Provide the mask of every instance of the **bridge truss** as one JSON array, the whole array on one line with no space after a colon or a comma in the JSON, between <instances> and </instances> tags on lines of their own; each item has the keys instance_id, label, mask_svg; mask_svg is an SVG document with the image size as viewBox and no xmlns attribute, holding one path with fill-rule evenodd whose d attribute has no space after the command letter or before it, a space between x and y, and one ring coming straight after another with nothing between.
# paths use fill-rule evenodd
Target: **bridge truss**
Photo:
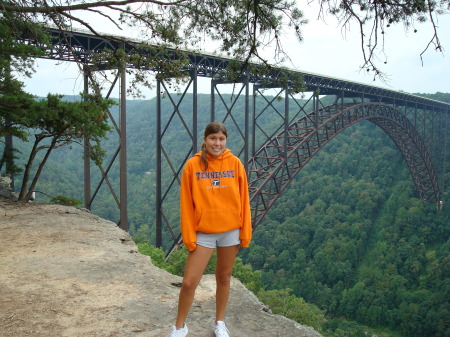
<instances>
[{"instance_id":1,"label":"bridge truss","mask_svg":"<svg viewBox=\"0 0 450 337\"><path fill-rule=\"evenodd\" d=\"M180 94L173 94L165 81L157 81L156 137L156 246L174 249L180 244L179 217L166 205L169 195L178 193L181 174L185 161L198 151L203 128L210 121L223 121L236 139L232 145L233 152L240 157L248 172L253 224L255 229L283 191L297 174L322 147L349 126L365 119L377 125L391 137L408 165L419 197L424 200L434 202L441 208L447 160L446 155L449 144L449 125L450 105L445 103L405 93L315 74L274 68L271 72L260 77L245 72L238 82L228 83L223 76L231 60L215 56L191 53L184 70L188 75L188 80L183 87ZM99 189L103 184L107 185L120 211L119 226L128 231L127 206L126 81L126 69L131 66L123 63L115 74L106 97L110 95L114 86L120 85L120 109L118 122L110 115L119 139L116 151L105 168L100 168L101 178L93 192L91 185L91 169L89 160L85 159L84 196L85 207L89 209ZM53 47L45 50L44 58L76 62L85 66L85 90L89 90L86 74L94 63L94 55L104 49L111 50L122 49L127 53L142 52L141 43L131 41L124 43L80 32L61 32L55 29L48 29L53 39ZM198 120L198 81L200 77L210 78L210 120ZM168 133L173 128L186 140L187 147L175 154L168 150ZM120 172L120 191L116 194L108 178L108 173L115 160L119 160ZM300 74L304 82L306 90L299 94L293 92L292 87ZM182 108L188 93L193 93L192 105L187 111ZM244 112L234 108L239 98L245 102ZM224 91L233 85L231 99L224 99ZM171 113L162 115L162 103L169 104ZM268 117L274 127L269 130L261 125ZM23 43L36 44L35 40L24 38ZM85 139L85 151L89 151L89 140ZM279 77L292 79L279 84ZM274 103L284 101L284 107ZM147 69L155 73L159 69Z\"/></svg>"}]
</instances>

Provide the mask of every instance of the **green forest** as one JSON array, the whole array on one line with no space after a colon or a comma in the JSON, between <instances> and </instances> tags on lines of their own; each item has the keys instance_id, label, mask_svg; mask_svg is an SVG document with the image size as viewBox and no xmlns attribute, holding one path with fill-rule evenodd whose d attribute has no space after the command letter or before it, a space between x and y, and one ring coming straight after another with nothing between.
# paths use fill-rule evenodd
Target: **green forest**
<instances>
[{"instance_id":1,"label":"green forest","mask_svg":"<svg viewBox=\"0 0 450 337\"><path fill-rule=\"evenodd\" d=\"M390 138L374 124L364 121L350 127L336 137L319 152L294 179L254 232L254 238L249 248L241 250L235 272L241 275L244 283L275 311L314 327L327 337L362 336L368 331L379 336L406 337L450 337L450 199L447 187L444 196L444 208L438 213L435 204L423 202L416 197L414 184L408 169L400 153ZM155 242L155 149L156 99L148 100L131 100L127 102L127 114L129 231L142 250L158 255L160 265L180 274L182 269L179 259L170 266L164 262L163 253L151 247ZM83 155L81 146L58 148L53 152L36 188L38 202L47 201L52 197L61 196L83 200ZM102 184L92 206L92 212L117 223L119 215L118 207L106 184ZM185 157L186 139L177 127L180 123L167 131L166 150L178 161ZM198 121L209 122L210 100L209 95L198 95ZM113 130L102 145L107 154L104 164L112 158L118 145L117 136ZM178 215L178 195L174 194L167 197L165 208L171 221L176 222ZM108 174L110 185L119 194L118 163L113 163ZM287 303L306 306L310 313L297 316L289 312ZM242 144L231 126L228 145L234 153ZM450 103L450 93L422 94L422 96ZM14 142L22 154L16 164L25 160L28 143ZM96 187L101 175L100 169L92 168L92 187ZM192 108L192 96L187 96L181 106L183 112ZM170 103L165 99L162 105L165 117L170 114ZM273 119L260 120L270 130L274 129ZM165 227L163 248L168 248L170 240ZM244 99L237 102L233 109L244 111ZM446 165L446 186L450 185L450 165ZM164 178L171 176L169 170L163 170ZM20 186L21 176L15 179L16 186ZM117 116L118 110L116 106L112 111L113 116ZM224 114L218 111L218 118ZM320 322L313 321L320 316Z\"/></svg>"}]
</instances>

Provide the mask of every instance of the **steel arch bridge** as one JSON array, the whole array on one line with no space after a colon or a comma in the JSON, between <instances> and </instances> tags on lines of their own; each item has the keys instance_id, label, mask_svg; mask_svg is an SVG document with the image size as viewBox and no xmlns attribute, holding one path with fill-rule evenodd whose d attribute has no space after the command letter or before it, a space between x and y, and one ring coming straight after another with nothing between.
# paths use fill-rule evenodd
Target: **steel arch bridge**
<instances>
[{"instance_id":1,"label":"steel arch bridge","mask_svg":"<svg viewBox=\"0 0 450 337\"><path fill-rule=\"evenodd\" d=\"M370 121L386 132L397 146L409 169L419 197L424 200L437 203L440 209L445 189L444 176L448 169L446 165L449 146L449 126L450 104L396 91L315 74L278 68L259 76L244 72L239 82L229 83L223 77L231 60L206 54L189 53L189 62L183 70L190 76L179 94L174 94L165 81L157 81L156 118L156 205L156 246L160 247L164 245L172 250L180 244L179 219L166 205L170 195L178 193L181 172L185 162L199 147L199 138L204 127L210 121L223 121L238 139L233 150L242 160L248 172L253 224L255 229L280 195L298 173L321 148L349 126L364 120ZM120 211L119 227L128 230L126 106L126 69L131 65L123 64L115 72L106 96L110 95L114 86L119 85L120 93L119 123L109 114L117 132L119 144L110 162L105 168L100 167L101 178L93 192L91 186L91 162L84 160L84 205L89 210L101 185L106 183ZM150 58L152 49L140 42L132 41L125 42L96 36L81 32L63 32L49 28L53 41L53 47L45 50L45 58L84 64L85 73L85 91L89 90L86 74L94 64L94 55L100 51L121 49L128 53L147 53ZM198 91L198 81L201 77L210 79L210 109L209 120L199 120ZM186 138L186 146L175 154L168 150L169 130L174 130ZM115 160L119 160L120 172L119 194L115 191L107 175ZM295 94L292 89L300 75L306 88L304 92ZM238 100L244 100L245 111L235 111ZM231 85L234 91L230 99L225 99L224 93ZM23 43L38 45L35 40L24 37ZM193 98L192 103L187 109L185 102L191 93ZM274 126L267 130L263 121L269 119ZM168 105L170 113L163 113L162 104ZM169 49L168 59L177 57L175 51L171 54ZM85 151L89 151L89 140L85 140ZM147 69L155 73L159 69ZM280 77L288 80L280 83Z\"/></svg>"},{"instance_id":2,"label":"steel arch bridge","mask_svg":"<svg viewBox=\"0 0 450 337\"><path fill-rule=\"evenodd\" d=\"M351 103L330 105L310 113L292 123L285 129L267 141L253 156L248 162L249 186L252 204L254 226L258 226L264 216L290 182L318 151L334 137L351 125L363 120L367 120L375 124L385 131L394 142L403 156L411 173L418 193L421 199L429 201L441 201L441 194L430 156L422 139L410 121L393 106L383 103Z\"/></svg>"}]
</instances>

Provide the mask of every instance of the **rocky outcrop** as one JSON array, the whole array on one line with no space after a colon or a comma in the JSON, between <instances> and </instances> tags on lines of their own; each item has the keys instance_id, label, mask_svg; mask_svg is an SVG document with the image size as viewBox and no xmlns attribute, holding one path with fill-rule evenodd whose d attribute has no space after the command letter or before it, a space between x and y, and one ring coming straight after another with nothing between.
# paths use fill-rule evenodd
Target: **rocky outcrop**
<instances>
[{"instance_id":1,"label":"rocky outcrop","mask_svg":"<svg viewBox=\"0 0 450 337\"><path fill-rule=\"evenodd\" d=\"M17 200L17 193L13 192L13 190L10 186L10 185L12 181L9 175L0 175L0 197L7 198L5 199Z\"/></svg>"},{"instance_id":2,"label":"rocky outcrop","mask_svg":"<svg viewBox=\"0 0 450 337\"><path fill-rule=\"evenodd\" d=\"M82 210L64 206L34 203L23 204L0 198L0 329L2 337L46 337L121 336L134 337L167 336L175 317L180 278L154 266L148 257L140 254L130 236L113 223ZM300 325L283 317L266 312L262 303L237 280L233 278L231 295L227 315L227 324L233 336L246 337L271 337L275 336L320 337L312 328ZM188 321L191 337L213 337L212 328L215 308L214 295L215 284L212 276L204 276L197 293Z\"/></svg>"}]
</instances>

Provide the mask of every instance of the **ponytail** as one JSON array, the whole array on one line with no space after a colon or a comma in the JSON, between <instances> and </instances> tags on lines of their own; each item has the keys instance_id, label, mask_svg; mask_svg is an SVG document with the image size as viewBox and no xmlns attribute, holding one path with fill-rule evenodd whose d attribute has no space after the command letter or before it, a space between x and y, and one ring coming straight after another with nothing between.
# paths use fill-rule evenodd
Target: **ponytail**
<instances>
[{"instance_id":1,"label":"ponytail","mask_svg":"<svg viewBox=\"0 0 450 337\"><path fill-rule=\"evenodd\" d=\"M206 144L204 141L201 146L201 152L200 159L204 166L204 171L207 171L208 167L208 160L206 154Z\"/></svg>"}]
</instances>

